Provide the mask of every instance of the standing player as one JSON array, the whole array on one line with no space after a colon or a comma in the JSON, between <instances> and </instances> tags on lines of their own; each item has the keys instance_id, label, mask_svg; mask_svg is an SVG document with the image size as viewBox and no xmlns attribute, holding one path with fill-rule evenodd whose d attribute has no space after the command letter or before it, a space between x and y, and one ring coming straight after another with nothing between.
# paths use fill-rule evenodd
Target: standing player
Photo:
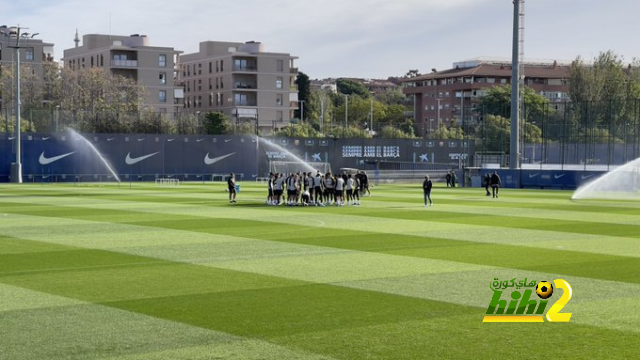
<instances>
[{"instance_id":1,"label":"standing player","mask_svg":"<svg viewBox=\"0 0 640 360\"><path fill-rule=\"evenodd\" d=\"M272 205L274 202L275 197L274 192L274 183L275 179L274 174L270 171L268 182L268 190L267 205Z\"/></svg>"},{"instance_id":2,"label":"standing player","mask_svg":"<svg viewBox=\"0 0 640 360\"><path fill-rule=\"evenodd\" d=\"M232 203L236 203L236 187L235 174L231 172L228 181L229 202Z\"/></svg>"},{"instance_id":3,"label":"standing player","mask_svg":"<svg viewBox=\"0 0 640 360\"><path fill-rule=\"evenodd\" d=\"M349 174L347 178L346 187L346 197L347 205L355 205L355 201L353 196L354 190L354 179L353 179L351 174Z\"/></svg>"},{"instance_id":4,"label":"standing player","mask_svg":"<svg viewBox=\"0 0 640 360\"><path fill-rule=\"evenodd\" d=\"M316 206L321 205L323 202L323 191L322 184L323 186L322 176L320 172L321 171L318 171L314 180L315 196L315 202Z\"/></svg>"},{"instance_id":5,"label":"standing player","mask_svg":"<svg viewBox=\"0 0 640 360\"><path fill-rule=\"evenodd\" d=\"M330 172L327 172L324 178L324 187L325 191L324 194L324 198L325 204L329 204L330 205L332 200L334 197L334 186L335 184Z\"/></svg>"},{"instance_id":6,"label":"standing player","mask_svg":"<svg viewBox=\"0 0 640 360\"><path fill-rule=\"evenodd\" d=\"M491 184L491 175L488 173L486 173L484 177L484 184L486 192L486 196L490 196L491 194L491 192L489 190L489 188Z\"/></svg>"},{"instance_id":7,"label":"standing player","mask_svg":"<svg viewBox=\"0 0 640 360\"><path fill-rule=\"evenodd\" d=\"M343 206L344 204L344 187L345 183L344 179L341 175L337 175L336 177L335 194L335 205L338 206Z\"/></svg>"},{"instance_id":8,"label":"standing player","mask_svg":"<svg viewBox=\"0 0 640 360\"><path fill-rule=\"evenodd\" d=\"M498 198L499 188L501 184L501 180L496 170L491 176L491 183L493 198Z\"/></svg>"},{"instance_id":9,"label":"standing player","mask_svg":"<svg viewBox=\"0 0 640 360\"><path fill-rule=\"evenodd\" d=\"M426 175L423 183L424 201L424 205L425 207L429 206L433 206L433 203L431 199L431 192L433 184L428 175Z\"/></svg>"},{"instance_id":10,"label":"standing player","mask_svg":"<svg viewBox=\"0 0 640 360\"><path fill-rule=\"evenodd\" d=\"M285 181L282 173L278 174L278 173L275 174L274 185L274 194L275 198L274 205L280 205L281 203L281 199L282 197L285 184Z\"/></svg>"}]
</instances>

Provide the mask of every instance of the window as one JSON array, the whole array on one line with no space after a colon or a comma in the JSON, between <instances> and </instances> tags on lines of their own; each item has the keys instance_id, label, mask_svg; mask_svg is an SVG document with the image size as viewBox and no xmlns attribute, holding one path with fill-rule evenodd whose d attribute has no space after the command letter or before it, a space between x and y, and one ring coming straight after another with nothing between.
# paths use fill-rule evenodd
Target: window
<instances>
[{"instance_id":1,"label":"window","mask_svg":"<svg viewBox=\"0 0 640 360\"><path fill-rule=\"evenodd\" d=\"M276 114L276 120L281 122L282 120L283 122L283 111L277 111Z\"/></svg>"},{"instance_id":2,"label":"window","mask_svg":"<svg viewBox=\"0 0 640 360\"><path fill-rule=\"evenodd\" d=\"M160 103L166 103L166 91L164 90L160 90L159 92L158 99Z\"/></svg>"},{"instance_id":3,"label":"window","mask_svg":"<svg viewBox=\"0 0 640 360\"><path fill-rule=\"evenodd\" d=\"M221 60L220 63L220 72L224 72L224 60Z\"/></svg>"},{"instance_id":4,"label":"window","mask_svg":"<svg viewBox=\"0 0 640 360\"><path fill-rule=\"evenodd\" d=\"M235 105L239 105L244 106L248 105L247 96L246 94L236 94L234 95Z\"/></svg>"},{"instance_id":5,"label":"window","mask_svg":"<svg viewBox=\"0 0 640 360\"><path fill-rule=\"evenodd\" d=\"M212 80L210 77L208 80L208 86L209 90L212 90Z\"/></svg>"},{"instance_id":6,"label":"window","mask_svg":"<svg viewBox=\"0 0 640 360\"><path fill-rule=\"evenodd\" d=\"M90 66L93 67L94 67L94 58L95 57L91 56L90 61ZM27 50L27 60L29 60L28 57L29 53Z\"/></svg>"},{"instance_id":7,"label":"window","mask_svg":"<svg viewBox=\"0 0 640 360\"><path fill-rule=\"evenodd\" d=\"M234 70L245 70L249 67L248 66L247 60L243 59L235 59L234 62Z\"/></svg>"},{"instance_id":8,"label":"window","mask_svg":"<svg viewBox=\"0 0 640 360\"><path fill-rule=\"evenodd\" d=\"M278 89L282 89L283 87L283 79L282 77L278 77L277 79L276 77L276 88Z\"/></svg>"},{"instance_id":9,"label":"window","mask_svg":"<svg viewBox=\"0 0 640 360\"><path fill-rule=\"evenodd\" d=\"M212 71L212 62L209 62L208 66L209 64L209 72L211 75Z\"/></svg>"},{"instance_id":10,"label":"window","mask_svg":"<svg viewBox=\"0 0 640 360\"><path fill-rule=\"evenodd\" d=\"M166 67L166 55L164 54L160 54L158 60L159 58L159 63L157 64L161 67Z\"/></svg>"},{"instance_id":11,"label":"window","mask_svg":"<svg viewBox=\"0 0 640 360\"><path fill-rule=\"evenodd\" d=\"M166 85L166 73L162 72L159 75L159 81L160 85Z\"/></svg>"},{"instance_id":12,"label":"window","mask_svg":"<svg viewBox=\"0 0 640 360\"><path fill-rule=\"evenodd\" d=\"M217 61L215 62L216 72L219 72L219 62Z\"/></svg>"},{"instance_id":13,"label":"window","mask_svg":"<svg viewBox=\"0 0 640 360\"><path fill-rule=\"evenodd\" d=\"M219 89L219 79L220 78L216 77L215 85L216 89Z\"/></svg>"},{"instance_id":14,"label":"window","mask_svg":"<svg viewBox=\"0 0 640 360\"><path fill-rule=\"evenodd\" d=\"M277 94L276 97L276 105L278 106L282 106L283 104L283 95L281 94Z\"/></svg>"},{"instance_id":15,"label":"window","mask_svg":"<svg viewBox=\"0 0 640 360\"><path fill-rule=\"evenodd\" d=\"M100 66L103 67L104 67L104 57L102 53L100 56Z\"/></svg>"},{"instance_id":16,"label":"window","mask_svg":"<svg viewBox=\"0 0 640 360\"><path fill-rule=\"evenodd\" d=\"M277 71L282 72L284 71L284 64L283 60L277 60L276 64L277 70Z\"/></svg>"}]
</instances>

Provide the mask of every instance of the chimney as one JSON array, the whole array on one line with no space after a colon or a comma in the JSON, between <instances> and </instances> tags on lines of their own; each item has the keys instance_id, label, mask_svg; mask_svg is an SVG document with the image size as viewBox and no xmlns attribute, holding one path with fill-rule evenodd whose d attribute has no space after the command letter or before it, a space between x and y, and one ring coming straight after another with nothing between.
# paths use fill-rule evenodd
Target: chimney
<instances>
[{"instance_id":1,"label":"chimney","mask_svg":"<svg viewBox=\"0 0 640 360\"><path fill-rule=\"evenodd\" d=\"M76 29L75 38L74 37L75 47L77 48L79 47L79 43L80 41L78 31L78 29Z\"/></svg>"}]
</instances>

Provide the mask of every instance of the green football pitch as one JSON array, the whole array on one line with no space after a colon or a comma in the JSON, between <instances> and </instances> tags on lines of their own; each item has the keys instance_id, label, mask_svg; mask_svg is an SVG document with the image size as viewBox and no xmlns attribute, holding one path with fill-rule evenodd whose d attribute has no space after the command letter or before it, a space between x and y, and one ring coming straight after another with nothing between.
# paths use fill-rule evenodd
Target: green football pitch
<instances>
[{"instance_id":1,"label":"green football pitch","mask_svg":"<svg viewBox=\"0 0 640 360\"><path fill-rule=\"evenodd\" d=\"M373 196L362 198L362 206L328 207L265 206L266 185L242 182L237 204L229 204L223 183L190 183L161 188L153 184L0 184L0 359L464 359L567 358L632 359L640 354L640 203L629 201L570 201L571 192L502 189L499 200L484 196L484 189L434 187L434 207L423 207L420 185L384 185L373 188ZM493 293L490 285L496 279L566 280L573 288L573 297L561 312L572 313L571 322L516 323L482 323ZM549 304L564 293L557 288Z\"/></svg>"}]
</instances>

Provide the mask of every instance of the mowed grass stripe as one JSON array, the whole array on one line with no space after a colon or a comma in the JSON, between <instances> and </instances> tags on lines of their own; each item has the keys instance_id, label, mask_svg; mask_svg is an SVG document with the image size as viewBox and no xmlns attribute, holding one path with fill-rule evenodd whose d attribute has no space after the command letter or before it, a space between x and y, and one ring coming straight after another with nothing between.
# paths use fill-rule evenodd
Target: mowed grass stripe
<instances>
[{"instance_id":1,"label":"mowed grass stripe","mask_svg":"<svg viewBox=\"0 0 640 360\"><path fill-rule=\"evenodd\" d=\"M477 278L482 273L487 280L497 275L507 277L520 276L550 279L567 276L532 271L502 270L494 267L470 265L442 260L425 259L410 257L387 256L383 253L378 253L342 250L332 251L324 251L325 247L276 242L265 240L252 240L227 236L223 242L213 241L209 243L191 242L187 239L182 242L161 243L154 246L145 240L136 245L140 231L135 231L127 237L123 231L118 231L122 240L111 245L118 245L128 240L132 243L123 248L113 248L119 252L181 262L186 262L215 267L312 282L338 283L342 286L353 286L360 288L370 282L375 290L467 305L479 306L478 300L482 301L482 297L473 296L470 303L468 296L460 296L466 289L475 294L482 294L475 289L476 281L469 282L465 274L471 274ZM632 287L621 292L615 290L621 286L619 282L602 281L572 276L569 280L575 285L582 288L593 286L606 290L608 299L637 296L638 290ZM411 289L413 283L431 284L437 288L437 283L430 280L431 276L442 279L447 278L448 287L435 291L405 293L402 289ZM75 225L73 221L63 220L68 222L60 226L79 226L83 229L87 227L82 221ZM173 233L180 235L181 231L167 230L167 236ZM113 225L126 229L133 228L129 225ZM18 221L11 219L16 223L29 223L26 219ZM459 294L448 298L446 294ZM578 302L586 298L583 293ZM487 286L481 286L481 290L487 290ZM105 238L104 242L110 242L110 238ZM60 235L54 235L54 242ZM389 279L388 283L379 281ZM413 279L407 283L404 279ZM95 228L101 224L93 224ZM385 286L378 287L378 283ZM491 297L487 293L484 297Z\"/></svg>"},{"instance_id":2,"label":"mowed grass stripe","mask_svg":"<svg viewBox=\"0 0 640 360\"><path fill-rule=\"evenodd\" d=\"M293 228L288 228L284 225L270 222L230 219L203 218L167 213L155 214L121 210L80 208L22 204L18 209L7 208L8 212L22 213L90 220L108 219L122 223L157 228L174 229L261 239L362 251L384 252L390 254L419 257L484 265L510 267L520 269L536 269L543 265L549 267L549 272L572 275L581 275L600 279L639 283L640 278L628 270L640 266L640 258L636 258L559 250L544 249L500 244L479 244L474 242L422 236L394 235L383 233L356 231L341 229L329 231L325 225L322 236L311 235L319 230L315 227L295 224ZM225 212L227 216L233 216L235 210Z\"/></svg>"},{"instance_id":3,"label":"mowed grass stripe","mask_svg":"<svg viewBox=\"0 0 640 360\"><path fill-rule=\"evenodd\" d=\"M566 276L562 275L505 269L410 257L389 256L384 254L352 251L327 252L321 247L295 245L264 240L256 241L229 237L229 242L193 243L135 246L129 246L115 250L130 254L148 256L161 259L195 264L317 283L318 282L420 298L481 307L486 304L486 299L492 297L488 287L478 282L479 277L489 281L495 276L502 278L517 277L521 278L552 279ZM596 287L602 290L610 301L617 299L639 299L640 287L631 285L623 287L621 283L572 276L567 278L576 289ZM575 317L573 322L629 331L637 331L627 314L625 321L619 321L619 310L609 307L600 311L606 317L597 322L591 317ZM582 294L564 310L572 311L576 302L580 303L600 300L602 296L592 297ZM593 308L581 306L578 312L593 312ZM138 231L129 236L131 242L135 244ZM38 245L27 252L37 252Z\"/></svg>"}]
</instances>

